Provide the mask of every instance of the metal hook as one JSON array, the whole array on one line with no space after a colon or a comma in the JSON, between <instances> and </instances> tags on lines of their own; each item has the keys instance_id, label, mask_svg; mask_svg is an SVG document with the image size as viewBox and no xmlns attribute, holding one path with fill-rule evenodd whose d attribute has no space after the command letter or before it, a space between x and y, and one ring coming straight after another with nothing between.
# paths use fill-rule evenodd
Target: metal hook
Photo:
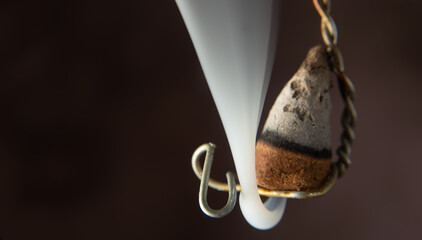
<instances>
[{"instance_id":1,"label":"metal hook","mask_svg":"<svg viewBox=\"0 0 422 240\"><path fill-rule=\"evenodd\" d=\"M201 145L194 153L192 157L192 166L197 176L201 176L201 179L199 195L199 203L201 208L204 213L211 217L219 218L223 217L227 215L232 211L235 206L237 199L236 185L235 178L232 172L227 172L226 177L228 182L228 186L229 195L228 200L226 204L223 208L219 209L213 209L208 205L207 198L208 184L209 186L211 168L214 154L215 145L211 143ZM206 155L204 164L204 168L202 171L198 160L200 155L206 151ZM226 186L226 184L222 184Z\"/></svg>"}]
</instances>

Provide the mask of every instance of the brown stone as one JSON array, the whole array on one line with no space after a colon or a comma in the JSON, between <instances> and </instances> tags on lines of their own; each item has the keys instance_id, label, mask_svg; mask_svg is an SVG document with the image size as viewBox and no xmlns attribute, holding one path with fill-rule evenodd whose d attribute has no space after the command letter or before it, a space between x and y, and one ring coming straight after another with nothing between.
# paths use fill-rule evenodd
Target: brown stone
<instances>
[{"instance_id":1,"label":"brown stone","mask_svg":"<svg viewBox=\"0 0 422 240\"><path fill-rule=\"evenodd\" d=\"M319 188L324 181L330 170L330 158L319 158L306 154L286 149L287 148L273 146L272 144L261 140L257 141L256 154L256 164L257 182L259 186L272 190L285 190L306 191Z\"/></svg>"},{"instance_id":2,"label":"brown stone","mask_svg":"<svg viewBox=\"0 0 422 240\"><path fill-rule=\"evenodd\" d=\"M316 189L322 185L330 170L331 148L330 117L331 103L329 91L331 87L330 73L325 46L317 46L310 49L305 59L299 69L287 83L277 98L268 116L256 148L256 168L258 185L271 190L302 190L306 191Z\"/></svg>"}]
</instances>

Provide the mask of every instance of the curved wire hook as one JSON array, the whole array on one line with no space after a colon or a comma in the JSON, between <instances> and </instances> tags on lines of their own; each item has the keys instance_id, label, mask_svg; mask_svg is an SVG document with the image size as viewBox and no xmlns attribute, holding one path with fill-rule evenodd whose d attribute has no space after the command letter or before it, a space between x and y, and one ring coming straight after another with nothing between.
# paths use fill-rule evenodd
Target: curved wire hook
<instances>
[{"instance_id":1,"label":"curved wire hook","mask_svg":"<svg viewBox=\"0 0 422 240\"><path fill-rule=\"evenodd\" d=\"M199 195L199 203L200 207L204 213L211 217L218 218L223 217L227 215L232 211L235 206L237 199L236 185L235 178L232 172L227 172L226 176L228 183L228 187L229 195L228 200L226 204L223 208L219 209L214 209L209 206L207 200L207 194L210 177L211 168L214 154L215 145L211 143L201 145L194 153L192 157L192 166L196 174L197 175L202 176L201 179ZM202 168L200 168L198 159L202 153L206 152L204 167L202 171L198 170Z\"/></svg>"}]
</instances>

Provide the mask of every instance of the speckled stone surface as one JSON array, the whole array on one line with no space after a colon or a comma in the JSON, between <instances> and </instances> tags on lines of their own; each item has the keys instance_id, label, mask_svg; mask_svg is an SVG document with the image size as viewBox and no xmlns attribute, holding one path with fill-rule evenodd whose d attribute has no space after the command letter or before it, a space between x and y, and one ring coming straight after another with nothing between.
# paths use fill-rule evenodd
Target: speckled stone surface
<instances>
[{"instance_id":1,"label":"speckled stone surface","mask_svg":"<svg viewBox=\"0 0 422 240\"><path fill-rule=\"evenodd\" d=\"M260 186L275 190L309 190L317 188L322 184L330 169L331 153L330 117L331 105L329 91L332 86L329 75L330 71L328 65L326 52L324 46L316 46L311 49L298 71L285 86L276 100L271 110L264 126L263 131L257 143L256 156L257 181Z\"/></svg>"}]
</instances>

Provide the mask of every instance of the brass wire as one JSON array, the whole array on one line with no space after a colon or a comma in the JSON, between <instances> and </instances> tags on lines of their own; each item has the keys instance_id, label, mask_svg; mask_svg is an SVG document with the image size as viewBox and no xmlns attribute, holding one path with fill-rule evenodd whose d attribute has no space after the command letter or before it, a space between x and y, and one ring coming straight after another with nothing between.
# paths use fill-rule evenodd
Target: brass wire
<instances>
[{"instance_id":1,"label":"brass wire","mask_svg":"<svg viewBox=\"0 0 422 240\"><path fill-rule=\"evenodd\" d=\"M351 162L350 156L351 154L351 146L355 139L354 127L355 127L357 119L357 112L355 108L354 101L355 89L352 81L348 78L344 72L344 64L342 55L337 45L338 35L336 26L334 21L330 14L330 10L331 0L313 0L314 5L321 18L321 33L329 55L330 65L337 78L339 85L341 95L345 104L343 111L341 122L343 129L340 140L341 144L337 150L338 159L336 163L338 170L338 177L341 177L350 166Z\"/></svg>"}]
</instances>

